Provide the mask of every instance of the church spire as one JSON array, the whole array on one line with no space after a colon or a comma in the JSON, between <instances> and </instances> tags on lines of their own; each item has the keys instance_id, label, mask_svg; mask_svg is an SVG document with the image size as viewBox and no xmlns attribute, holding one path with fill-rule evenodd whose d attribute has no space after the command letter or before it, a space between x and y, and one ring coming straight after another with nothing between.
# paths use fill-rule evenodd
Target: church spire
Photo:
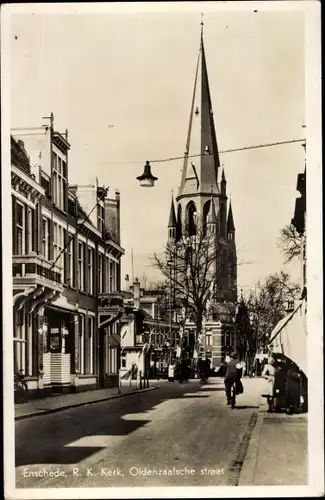
<instances>
[{"instance_id":1,"label":"church spire","mask_svg":"<svg viewBox=\"0 0 325 500\"><path fill-rule=\"evenodd\" d=\"M177 227L175 210L174 205L173 197L172 196L171 202L171 206L169 219L168 226L168 241L171 242L175 242L176 240L176 233Z\"/></svg>"},{"instance_id":2,"label":"church spire","mask_svg":"<svg viewBox=\"0 0 325 500\"><path fill-rule=\"evenodd\" d=\"M212 183L214 194L218 194L218 170L220 163L212 107L203 35L203 19L201 22L201 34L200 47L195 74L193 95L191 104L190 117L187 137L179 196L184 195L193 195L209 192Z\"/></svg>"},{"instance_id":3,"label":"church spire","mask_svg":"<svg viewBox=\"0 0 325 500\"><path fill-rule=\"evenodd\" d=\"M168 228L175 228L176 226L176 216L175 211L173 197L171 200L171 206L169 219Z\"/></svg>"},{"instance_id":4,"label":"church spire","mask_svg":"<svg viewBox=\"0 0 325 500\"><path fill-rule=\"evenodd\" d=\"M208 217L208 224L216 226L217 224L217 218L215 204L212 194L211 192L210 209Z\"/></svg>"},{"instance_id":5,"label":"church spire","mask_svg":"<svg viewBox=\"0 0 325 500\"><path fill-rule=\"evenodd\" d=\"M227 224L227 234L233 233L235 230L233 215L231 203L231 201L230 200L229 208Z\"/></svg>"}]
</instances>

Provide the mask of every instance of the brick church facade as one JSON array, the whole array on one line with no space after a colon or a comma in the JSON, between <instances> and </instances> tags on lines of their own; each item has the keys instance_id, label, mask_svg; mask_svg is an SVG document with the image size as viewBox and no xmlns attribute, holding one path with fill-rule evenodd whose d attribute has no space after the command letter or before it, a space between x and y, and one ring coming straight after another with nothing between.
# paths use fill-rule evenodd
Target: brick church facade
<instances>
[{"instance_id":1,"label":"brick church facade","mask_svg":"<svg viewBox=\"0 0 325 500\"><path fill-rule=\"evenodd\" d=\"M180 185L176 198L172 201L168 226L168 243L177 246L178 242L184 238L193 238L194 243L198 234L208 234L213 240L216 248L215 265L219 272L214 274L214 282L210 284L212 291L209 310L205 311L202 331L199 339L195 339L195 325L188 319L185 326L186 343L191 347L195 356L205 356L210 359L212 367L218 367L223 360L227 351L231 349L233 342L233 320L236 312L237 294L237 262L234 219L230 202L228 207L227 184L224 170L220 171L220 162L212 106L202 30L200 49L196 69L193 95L191 104L190 117Z\"/></svg>"}]
</instances>

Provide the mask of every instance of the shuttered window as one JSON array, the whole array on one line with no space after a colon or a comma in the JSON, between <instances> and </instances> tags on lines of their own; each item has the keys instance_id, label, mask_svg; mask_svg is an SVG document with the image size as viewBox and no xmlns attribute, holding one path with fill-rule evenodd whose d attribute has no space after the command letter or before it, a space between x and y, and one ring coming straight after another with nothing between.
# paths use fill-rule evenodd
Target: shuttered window
<instances>
[{"instance_id":1,"label":"shuttered window","mask_svg":"<svg viewBox=\"0 0 325 500\"><path fill-rule=\"evenodd\" d=\"M49 220L43 216L42 221L42 248L41 252L45 259L49 259Z\"/></svg>"},{"instance_id":2,"label":"shuttered window","mask_svg":"<svg viewBox=\"0 0 325 500\"><path fill-rule=\"evenodd\" d=\"M80 363L80 373L83 374L85 373L85 358L84 339L85 335L84 334L84 315L80 314L82 315L79 315L79 343Z\"/></svg>"},{"instance_id":3,"label":"shuttered window","mask_svg":"<svg viewBox=\"0 0 325 500\"><path fill-rule=\"evenodd\" d=\"M16 204L16 246L15 250L17 255L23 255L24 251L25 241L25 209L24 205L17 201Z\"/></svg>"},{"instance_id":4,"label":"shuttered window","mask_svg":"<svg viewBox=\"0 0 325 500\"><path fill-rule=\"evenodd\" d=\"M88 263L87 261L88 269L88 291L91 296L94 292L94 252L92 248L88 248Z\"/></svg>"},{"instance_id":5,"label":"shuttered window","mask_svg":"<svg viewBox=\"0 0 325 500\"><path fill-rule=\"evenodd\" d=\"M84 291L85 290L85 286L84 265L84 245L81 241L78 244L78 287L80 291Z\"/></svg>"}]
</instances>

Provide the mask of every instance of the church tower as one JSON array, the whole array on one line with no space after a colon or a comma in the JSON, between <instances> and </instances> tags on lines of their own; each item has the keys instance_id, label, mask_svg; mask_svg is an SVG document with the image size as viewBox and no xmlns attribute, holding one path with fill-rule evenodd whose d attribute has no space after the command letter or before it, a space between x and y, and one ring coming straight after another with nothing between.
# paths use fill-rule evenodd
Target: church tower
<instances>
[{"instance_id":1,"label":"church tower","mask_svg":"<svg viewBox=\"0 0 325 500\"><path fill-rule=\"evenodd\" d=\"M219 155L214 122L208 77L202 26L200 48L197 62L187 138L186 142L180 187L176 198L177 206L177 223L181 226L180 237L186 232L190 235L195 232L195 224L206 225L207 219L210 209L211 196L214 201L217 215L220 207L219 200L226 201L226 193L221 193L218 181L218 173L220 165Z\"/></svg>"},{"instance_id":2,"label":"church tower","mask_svg":"<svg viewBox=\"0 0 325 500\"><path fill-rule=\"evenodd\" d=\"M212 366L218 366L224 358L224 324L228 330L232 324L232 318L228 311L235 310L235 303L237 299L237 267L234 220L231 204L228 211L227 183L224 168L220 173L220 160L214 120L203 35L203 23L201 23L201 33L200 46L195 73L193 90L180 185L176 198L176 208L172 200L168 228L168 242L177 242L184 238L198 234L209 234L215 240L216 256L215 270L220 269L215 275L216 282L211 284L211 307L212 313L206 313L206 321L213 323L211 334L213 341L209 340L209 344L213 352L207 355L212 361Z\"/></svg>"}]
</instances>

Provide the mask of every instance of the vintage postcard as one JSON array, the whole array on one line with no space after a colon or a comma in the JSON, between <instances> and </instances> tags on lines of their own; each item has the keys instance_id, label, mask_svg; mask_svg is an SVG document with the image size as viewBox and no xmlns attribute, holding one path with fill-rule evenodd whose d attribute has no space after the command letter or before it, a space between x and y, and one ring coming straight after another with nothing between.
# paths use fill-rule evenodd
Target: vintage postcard
<instances>
[{"instance_id":1,"label":"vintage postcard","mask_svg":"<svg viewBox=\"0 0 325 500\"><path fill-rule=\"evenodd\" d=\"M1 6L3 305L4 381L4 451L6 499L263 497L320 496L324 494L323 419L321 96L320 3L315 1L84 3L27 3Z\"/></svg>"}]
</instances>

